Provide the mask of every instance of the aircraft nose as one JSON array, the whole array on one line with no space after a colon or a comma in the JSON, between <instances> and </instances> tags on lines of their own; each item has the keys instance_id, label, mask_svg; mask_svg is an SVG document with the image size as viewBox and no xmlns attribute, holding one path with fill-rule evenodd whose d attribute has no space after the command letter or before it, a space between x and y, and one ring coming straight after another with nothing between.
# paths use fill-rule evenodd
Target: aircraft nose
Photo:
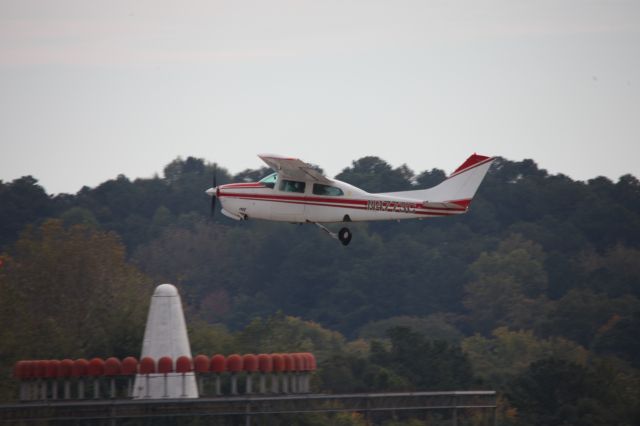
<instances>
[{"instance_id":1,"label":"aircraft nose","mask_svg":"<svg viewBox=\"0 0 640 426\"><path fill-rule=\"evenodd\" d=\"M216 188L212 187L213 188L210 188L205 191L207 195L212 196L214 196L216 193Z\"/></svg>"}]
</instances>

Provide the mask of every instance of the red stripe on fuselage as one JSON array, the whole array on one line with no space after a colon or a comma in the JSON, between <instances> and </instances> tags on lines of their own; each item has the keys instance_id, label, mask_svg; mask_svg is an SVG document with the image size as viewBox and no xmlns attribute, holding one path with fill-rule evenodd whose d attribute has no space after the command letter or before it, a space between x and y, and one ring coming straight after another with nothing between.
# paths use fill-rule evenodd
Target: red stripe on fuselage
<instances>
[{"instance_id":1,"label":"red stripe on fuselage","mask_svg":"<svg viewBox=\"0 0 640 426\"><path fill-rule=\"evenodd\" d=\"M322 197L291 196L262 194L238 193L228 193L220 192L219 198L226 197L238 198L256 201L263 201L294 204L313 205L329 207L336 207L385 212L404 212L397 210L397 201L370 200L374 202L382 202L388 205L383 209L368 209L368 200L341 199ZM460 209L441 207L424 207L416 202L412 207L414 211L405 212L411 214L446 216L467 211L461 207Z\"/></svg>"},{"instance_id":2,"label":"red stripe on fuselage","mask_svg":"<svg viewBox=\"0 0 640 426\"><path fill-rule=\"evenodd\" d=\"M257 182L253 182L251 183L235 183L227 184L220 186L220 189L231 189L231 188L235 189L256 188L264 188L267 186L263 184Z\"/></svg>"},{"instance_id":3,"label":"red stripe on fuselage","mask_svg":"<svg viewBox=\"0 0 640 426\"><path fill-rule=\"evenodd\" d=\"M264 194L240 193L229 193L221 192L220 196L234 197L239 198L249 198L271 201L313 201L333 203L340 204L366 205L368 200L339 199L320 197L291 196Z\"/></svg>"}]
</instances>

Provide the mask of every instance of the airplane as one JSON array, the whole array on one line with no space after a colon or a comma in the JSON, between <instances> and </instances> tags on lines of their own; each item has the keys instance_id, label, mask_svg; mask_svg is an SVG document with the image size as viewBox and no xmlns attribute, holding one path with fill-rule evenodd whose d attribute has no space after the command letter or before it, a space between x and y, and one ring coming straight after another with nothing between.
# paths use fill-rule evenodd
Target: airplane
<instances>
[{"instance_id":1,"label":"airplane","mask_svg":"<svg viewBox=\"0 0 640 426\"><path fill-rule=\"evenodd\" d=\"M322 224L382 220L419 219L454 215L466 213L479 186L495 158L473 154L445 180L432 188L383 193L370 193L344 182L326 177L311 165L299 159L270 154L258 155L274 172L257 182L216 185L215 172L213 186L204 192L212 197L211 208L213 213L216 207L216 200L220 201L223 215L235 220L259 219L295 223L313 223L346 246L352 240L352 234L348 227L342 227L336 235Z\"/></svg>"}]
</instances>

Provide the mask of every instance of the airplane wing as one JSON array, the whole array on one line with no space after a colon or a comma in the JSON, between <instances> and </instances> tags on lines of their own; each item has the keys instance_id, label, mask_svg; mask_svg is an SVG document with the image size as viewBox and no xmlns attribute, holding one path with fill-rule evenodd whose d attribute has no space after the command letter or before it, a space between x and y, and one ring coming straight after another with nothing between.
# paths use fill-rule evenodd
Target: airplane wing
<instances>
[{"instance_id":1,"label":"airplane wing","mask_svg":"<svg viewBox=\"0 0 640 426\"><path fill-rule=\"evenodd\" d=\"M322 183L331 183L331 180L330 180L319 172L309 164L304 162L299 159L270 154L260 154L259 157L270 167L279 173L282 177L293 180L308 180L310 179Z\"/></svg>"}]
</instances>

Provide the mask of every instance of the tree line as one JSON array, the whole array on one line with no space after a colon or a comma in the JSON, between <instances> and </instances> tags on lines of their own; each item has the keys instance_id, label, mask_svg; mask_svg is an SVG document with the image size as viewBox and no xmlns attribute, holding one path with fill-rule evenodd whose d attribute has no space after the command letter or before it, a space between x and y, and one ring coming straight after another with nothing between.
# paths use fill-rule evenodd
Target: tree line
<instances>
[{"instance_id":1,"label":"tree line","mask_svg":"<svg viewBox=\"0 0 640 426\"><path fill-rule=\"evenodd\" d=\"M152 285L170 281L179 287L186 308L194 352L240 352L313 351L321 362L315 388L337 392L469 388L493 388L501 391L500 422L504 424L634 424L640 415L640 337L640 181L628 174L614 182L601 176L584 182L548 173L531 160L516 162L500 158L492 166L467 215L422 221L362 223L351 226L356 236L350 247L342 247L314 227L255 221L238 223L219 215L209 219L209 201L203 190L211 186L214 164L192 157L173 160L159 177L130 180L125 175L73 194L48 195L32 176L0 184L0 245L4 264L0 269L0 313L4 326L0 361L7 372L14 359L137 354ZM335 177L375 193L433 186L446 177L444 171L435 169L416 174L405 166L394 168L378 157L363 157ZM265 167L232 175L217 165L218 183L254 181L270 172ZM3 380L2 398L12 399L11 382Z\"/></svg>"}]
</instances>

